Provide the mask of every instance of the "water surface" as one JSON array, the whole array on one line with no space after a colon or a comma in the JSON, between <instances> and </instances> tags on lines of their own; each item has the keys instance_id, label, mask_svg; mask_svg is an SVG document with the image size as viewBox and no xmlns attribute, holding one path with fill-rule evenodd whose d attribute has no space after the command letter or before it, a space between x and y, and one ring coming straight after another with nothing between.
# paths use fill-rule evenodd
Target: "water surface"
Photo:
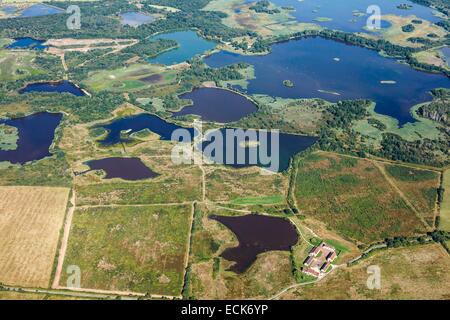
<instances>
[{"instance_id":1,"label":"water surface","mask_svg":"<svg viewBox=\"0 0 450 320\"><path fill-rule=\"evenodd\" d=\"M354 46L331 40L319 38L308 38L279 43L272 46L272 53L262 56L243 56L223 51L212 55L205 59L206 63L213 67L222 67L233 63L244 62L254 65L256 79L250 80L247 92L251 94L265 94L288 98L320 98L333 102L346 99L367 98L376 102L376 112L394 117L402 124L415 121L410 112L411 107L417 104L431 100L430 90L439 87L450 87L450 80L442 74L432 74L419 71L391 59L380 56L377 52L365 48ZM294 87L290 88L283 85L283 80L290 80L294 83ZM395 81L395 84L383 84L382 81Z\"/></svg>"},{"instance_id":2,"label":"water surface","mask_svg":"<svg viewBox=\"0 0 450 320\"><path fill-rule=\"evenodd\" d=\"M115 120L108 124L97 126L107 130L108 132L107 136L103 139L99 141L101 145L107 146L116 144L122 142L129 142L134 140L128 136L134 133L142 130L147 129L159 135L161 140L171 140L173 131L182 128L182 127L164 120L155 115L147 114L140 114L138 115L122 118ZM194 130L193 128L187 128L187 129L193 137ZM124 138L123 132L128 133Z\"/></svg>"},{"instance_id":3,"label":"water surface","mask_svg":"<svg viewBox=\"0 0 450 320\"><path fill-rule=\"evenodd\" d=\"M257 111L257 107L252 101L241 95L227 90L216 88L197 88L191 92L180 95L179 98L192 100L193 104L194 105L185 107L180 111L173 114L175 116L192 114L201 116L202 120L222 123L226 123L236 121L244 117L253 112Z\"/></svg>"},{"instance_id":4,"label":"water surface","mask_svg":"<svg viewBox=\"0 0 450 320\"><path fill-rule=\"evenodd\" d=\"M98 170L102 170L106 172L104 179L108 179L119 178L132 181L148 179L157 177L159 175L150 169L138 158L130 158L112 157L108 158L89 161L85 163L91 168L87 171Z\"/></svg>"},{"instance_id":5,"label":"water surface","mask_svg":"<svg viewBox=\"0 0 450 320\"><path fill-rule=\"evenodd\" d=\"M27 49L40 50L44 50L48 48L49 47L42 44L46 42L46 40L40 40L28 37L24 37L22 38L15 38L17 39L5 48L10 49Z\"/></svg>"},{"instance_id":6,"label":"water surface","mask_svg":"<svg viewBox=\"0 0 450 320\"><path fill-rule=\"evenodd\" d=\"M213 215L210 218L221 223L231 230L236 236L239 242L239 246L226 249L221 255L224 259L235 262L228 270L238 273L243 273L249 268L256 259L259 254L270 251L289 251L292 246L298 243L298 235L294 226L287 219L252 214L244 216L221 216Z\"/></svg>"},{"instance_id":7,"label":"water surface","mask_svg":"<svg viewBox=\"0 0 450 320\"><path fill-rule=\"evenodd\" d=\"M139 12L125 12L127 13L120 14L121 20L122 18L121 23L122 25L126 25L134 27L137 27L141 25L149 23L155 20L155 18L149 15Z\"/></svg>"},{"instance_id":8,"label":"water surface","mask_svg":"<svg viewBox=\"0 0 450 320\"><path fill-rule=\"evenodd\" d=\"M65 10L51 6L50 6L38 3L40 4L35 4L29 7L22 11L20 17L22 18L33 17L49 15L62 13L66 11Z\"/></svg>"},{"instance_id":9,"label":"water surface","mask_svg":"<svg viewBox=\"0 0 450 320\"><path fill-rule=\"evenodd\" d=\"M367 20L370 15L366 14L367 8L372 5L378 5L381 10L381 15L387 15L392 14L400 16L406 16L415 15L420 18L433 22L441 20L434 15L432 9L406 0L379 0L375 1L371 0L306 0L302 1L296 0L270 0L274 3L280 6L286 6L296 8L291 13L298 21L303 22L316 23L327 28L340 30L348 32L364 32L364 28ZM407 10L396 8L401 4L408 4L413 7ZM316 20L321 17L329 18L333 20L321 22Z\"/></svg>"},{"instance_id":10,"label":"water surface","mask_svg":"<svg viewBox=\"0 0 450 320\"><path fill-rule=\"evenodd\" d=\"M224 129L215 130L204 134L203 142L197 148L203 152L205 157L217 164L230 166L234 168L242 168L254 166L265 168L273 172L281 172L287 170L289 166L290 159L297 154L309 148L317 141L317 137L303 136L283 133L279 133L278 140L275 135L271 135L270 131L254 130L253 129L245 130L247 137L237 138L235 136L241 133L239 130L223 128Z\"/></svg>"},{"instance_id":11,"label":"water surface","mask_svg":"<svg viewBox=\"0 0 450 320\"><path fill-rule=\"evenodd\" d=\"M17 148L14 150L0 150L0 162L5 161L15 164L23 164L32 161L40 160L51 155L49 149L54 139L55 131L59 124L62 118L62 114L58 113L53 113L43 112L30 115L25 117L13 119L0 119L0 124L4 124L18 129L18 135Z\"/></svg>"},{"instance_id":12,"label":"water surface","mask_svg":"<svg viewBox=\"0 0 450 320\"><path fill-rule=\"evenodd\" d=\"M171 65L181 63L190 60L196 55L201 54L212 49L216 46L216 43L202 38L194 31L181 31L179 32L167 33L154 36L151 39L155 40L160 39L164 39L173 40L177 42L179 46L171 50L165 52L153 58L148 59L148 62L158 64Z\"/></svg>"},{"instance_id":13,"label":"water surface","mask_svg":"<svg viewBox=\"0 0 450 320\"><path fill-rule=\"evenodd\" d=\"M19 91L21 94L31 92L38 92L59 93L68 93L72 94L76 96L84 96L85 94L81 89L69 81L64 80L59 82L45 82L33 83L29 84L24 88Z\"/></svg>"}]
</instances>

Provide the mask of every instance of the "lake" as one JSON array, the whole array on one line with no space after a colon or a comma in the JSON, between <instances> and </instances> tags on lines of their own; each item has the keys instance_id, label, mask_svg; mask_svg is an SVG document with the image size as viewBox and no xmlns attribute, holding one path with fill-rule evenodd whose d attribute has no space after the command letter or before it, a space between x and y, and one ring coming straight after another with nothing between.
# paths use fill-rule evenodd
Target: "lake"
<instances>
[{"instance_id":1,"label":"lake","mask_svg":"<svg viewBox=\"0 0 450 320\"><path fill-rule=\"evenodd\" d=\"M243 138L239 141L232 135L236 132L230 130L227 135L226 128L222 128L205 134L202 144L196 148L202 150L205 156L217 164L224 164L236 168L241 168L253 166L257 166L265 168L273 172L281 172L287 170L289 166L290 159L297 154L309 148L317 141L316 137L303 136L283 133L279 133L278 152L275 152L273 137L269 134L265 137L260 134L264 131L250 129L246 131L250 138ZM223 148L213 148L217 137L217 131L223 142ZM256 154L255 162L251 157L251 152ZM242 160L238 160L238 154L242 154ZM227 147L227 142L231 145ZM264 157L268 157L267 161Z\"/></svg>"},{"instance_id":2,"label":"lake","mask_svg":"<svg viewBox=\"0 0 450 320\"><path fill-rule=\"evenodd\" d=\"M202 120L223 123L234 122L258 110L256 106L252 101L241 95L227 90L216 88L196 88L191 92L183 94L178 97L181 99L191 99L194 105L185 107L181 111L173 113L173 116L189 115L189 114L201 116Z\"/></svg>"},{"instance_id":3,"label":"lake","mask_svg":"<svg viewBox=\"0 0 450 320\"><path fill-rule=\"evenodd\" d=\"M385 15L392 14L400 16L406 16L415 15L420 18L433 22L441 20L434 15L432 9L406 0L379 0L375 1L371 0L306 0L302 1L296 0L270 0L274 3L280 6L286 6L296 8L291 13L298 21L303 22L315 23L327 28L340 30L348 32L363 32L366 25L367 18L371 15L366 14L367 8L372 5L378 5L381 10L381 15ZM410 4L412 8L405 10L396 7L401 4ZM330 18L332 21L320 21L320 18Z\"/></svg>"},{"instance_id":4,"label":"lake","mask_svg":"<svg viewBox=\"0 0 450 320\"><path fill-rule=\"evenodd\" d=\"M431 100L430 90L439 87L450 87L450 80L445 75L422 72L414 69L393 59L382 57L375 51L330 40L316 37L296 40L274 44L271 53L263 56L245 56L223 51L213 54L204 60L211 67L220 67L241 62L252 64L255 68L255 74L256 78L249 81L247 92L251 94L264 94L287 98L320 98L333 102L346 99L367 98L376 102L376 112L394 117L398 120L400 125L415 121L410 112L411 107L420 103ZM291 80L295 86L291 88L283 84L283 80ZM395 84L383 84L382 81L395 81Z\"/></svg>"},{"instance_id":5,"label":"lake","mask_svg":"<svg viewBox=\"0 0 450 320\"><path fill-rule=\"evenodd\" d=\"M81 89L71 82L64 80L65 81L53 82L45 82L33 83L29 84L18 92L22 94L32 92L37 92L60 93L68 93L72 94L76 96L84 96L85 94Z\"/></svg>"},{"instance_id":6,"label":"lake","mask_svg":"<svg viewBox=\"0 0 450 320\"><path fill-rule=\"evenodd\" d=\"M40 40L28 37L24 37L22 38L15 38L17 39L5 48L10 49L27 49L40 50L44 50L48 48L49 47L42 44L46 42L46 40Z\"/></svg>"},{"instance_id":7,"label":"lake","mask_svg":"<svg viewBox=\"0 0 450 320\"><path fill-rule=\"evenodd\" d=\"M244 273L253 263L259 254L270 251L289 251L292 246L298 243L298 235L295 227L287 220L282 218L258 215L253 214L244 216L220 216L214 215L209 218L221 223L231 230L236 236L239 242L237 247L228 248L224 250L221 255L224 259L235 262L228 270L238 273Z\"/></svg>"},{"instance_id":8,"label":"lake","mask_svg":"<svg viewBox=\"0 0 450 320\"><path fill-rule=\"evenodd\" d=\"M157 177L159 175L150 169L138 158L130 158L112 157L103 159L93 160L86 162L90 169L84 172L96 170L101 170L105 171L106 175L103 179L108 179L119 178L132 181L148 179Z\"/></svg>"},{"instance_id":9,"label":"lake","mask_svg":"<svg viewBox=\"0 0 450 320\"><path fill-rule=\"evenodd\" d=\"M49 15L62 13L66 11L65 10L55 7L42 4L38 3L40 4L35 4L23 10L20 15L21 18L33 17Z\"/></svg>"},{"instance_id":10,"label":"lake","mask_svg":"<svg viewBox=\"0 0 450 320\"><path fill-rule=\"evenodd\" d=\"M20 118L12 119L0 119L0 124L4 124L18 129L18 135L17 148L14 150L7 150L9 151L0 150L0 162L5 161L15 164L23 164L32 161L40 160L51 155L49 149L54 139L55 131L62 119L62 114L56 113L41 112Z\"/></svg>"},{"instance_id":11,"label":"lake","mask_svg":"<svg viewBox=\"0 0 450 320\"><path fill-rule=\"evenodd\" d=\"M160 54L153 58L146 60L151 63L158 64L169 65L178 64L190 60L196 55L200 54L213 49L216 45L215 41L210 41L202 38L195 31L181 31L177 32L161 34L151 37L152 40L163 39L173 40L178 43L178 47Z\"/></svg>"},{"instance_id":12,"label":"lake","mask_svg":"<svg viewBox=\"0 0 450 320\"><path fill-rule=\"evenodd\" d=\"M105 146L113 145L122 142L129 142L134 140L128 136L142 130L147 129L159 135L161 140L171 140L172 132L182 127L166 121L155 115L147 114L141 114L133 116L126 117L115 120L108 124L104 125L100 125L97 127L103 128L108 131L107 136L98 142L102 145ZM122 132L127 131L128 137L123 137ZM189 132L193 135L194 129L188 127Z\"/></svg>"},{"instance_id":13,"label":"lake","mask_svg":"<svg viewBox=\"0 0 450 320\"><path fill-rule=\"evenodd\" d=\"M155 18L149 15L139 12L125 12L127 13L120 14L121 20L121 24L123 25L127 25L133 27L137 27L141 25L149 23L155 20Z\"/></svg>"}]
</instances>

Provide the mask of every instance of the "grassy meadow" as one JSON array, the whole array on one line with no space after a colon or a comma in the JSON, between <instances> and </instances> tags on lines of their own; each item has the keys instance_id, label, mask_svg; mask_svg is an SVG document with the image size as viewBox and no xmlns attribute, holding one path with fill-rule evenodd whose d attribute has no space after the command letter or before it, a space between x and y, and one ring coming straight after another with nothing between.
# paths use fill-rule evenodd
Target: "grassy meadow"
<instances>
[{"instance_id":1,"label":"grassy meadow","mask_svg":"<svg viewBox=\"0 0 450 320\"><path fill-rule=\"evenodd\" d=\"M170 295L179 295L183 284L184 264L190 225L191 205L178 206L118 207L109 207L80 209L75 212L74 216L63 270L70 265L78 265L81 270L81 287L111 290L130 291L146 293ZM60 283L65 283L67 275L63 272Z\"/></svg>"}]
</instances>

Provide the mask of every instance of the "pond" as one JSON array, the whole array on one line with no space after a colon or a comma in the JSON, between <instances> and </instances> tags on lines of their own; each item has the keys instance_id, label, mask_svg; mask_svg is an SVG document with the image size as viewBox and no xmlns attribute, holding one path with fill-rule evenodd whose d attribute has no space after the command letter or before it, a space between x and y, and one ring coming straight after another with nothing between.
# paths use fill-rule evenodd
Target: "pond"
<instances>
[{"instance_id":1,"label":"pond","mask_svg":"<svg viewBox=\"0 0 450 320\"><path fill-rule=\"evenodd\" d=\"M420 18L433 22L441 20L434 15L431 8L414 3L407 0L379 0L375 1L371 0L305 0L301 1L297 0L270 0L279 6L292 7L296 10L290 13L299 21L302 22L315 23L327 28L340 30L348 32L364 32L364 27L369 16L366 12L368 7L372 5L378 5L381 10L381 15L387 15L392 14L400 16L406 16L415 15ZM412 5L409 9L401 9L397 7L402 4Z\"/></svg>"},{"instance_id":2,"label":"pond","mask_svg":"<svg viewBox=\"0 0 450 320\"><path fill-rule=\"evenodd\" d=\"M273 172L282 172L288 169L290 160L295 155L309 148L317 141L316 137L305 136L283 133L279 133L279 137L278 144L274 136L269 133L265 136L265 131L255 130L246 130L245 132L248 137L234 138L240 132L233 129L222 128L205 134L202 144L196 148L203 151L205 157L217 164L221 164L237 168L243 168L253 166L261 167ZM223 142L222 146L216 149L214 145L219 135L219 141ZM278 147L274 146L276 142Z\"/></svg>"},{"instance_id":3,"label":"pond","mask_svg":"<svg viewBox=\"0 0 450 320\"><path fill-rule=\"evenodd\" d=\"M102 145L105 146L113 145L122 142L126 143L134 140L128 136L132 134L147 129L159 135L161 140L171 140L172 132L182 127L164 120L155 115L147 114L141 114L133 116L126 117L115 120L108 124L104 125L100 125L97 127L103 128L108 131L107 136L98 142ZM188 128L189 132L193 135L195 129ZM123 132L127 133L126 137L123 136Z\"/></svg>"},{"instance_id":4,"label":"pond","mask_svg":"<svg viewBox=\"0 0 450 320\"><path fill-rule=\"evenodd\" d=\"M96 170L101 170L105 171L106 175L103 179L108 179L119 178L132 181L148 179L157 177L159 175L150 169L138 158L130 158L112 157L103 159L93 160L86 162L90 169L84 172Z\"/></svg>"},{"instance_id":5,"label":"pond","mask_svg":"<svg viewBox=\"0 0 450 320\"><path fill-rule=\"evenodd\" d=\"M18 92L22 94L32 92L37 92L60 93L69 93L76 96L84 96L85 94L80 88L71 82L64 80L65 81L53 82L45 82L33 83L29 84Z\"/></svg>"},{"instance_id":6,"label":"pond","mask_svg":"<svg viewBox=\"0 0 450 320\"><path fill-rule=\"evenodd\" d=\"M244 273L253 263L259 254L270 251L289 251L292 246L298 243L298 235L296 229L288 220L281 218L251 214L244 216L221 216L213 215L210 218L221 223L231 230L235 235L240 244L237 247L227 248L221 255L224 259L235 262L228 270L238 273Z\"/></svg>"},{"instance_id":7,"label":"pond","mask_svg":"<svg viewBox=\"0 0 450 320\"><path fill-rule=\"evenodd\" d=\"M241 62L252 64L255 68L255 74L256 78L249 81L247 92L251 94L265 94L288 98L320 98L333 102L346 99L367 98L376 102L376 112L394 117L398 120L400 125L415 121L410 112L411 107L420 103L431 100L430 89L450 86L450 79L441 74L432 74L416 70L393 59L382 57L375 51L360 47L348 45L341 42L315 37L274 44L271 53L263 56L244 56L223 51L213 54L204 60L210 67L220 67ZM287 79L293 82L293 87L288 87L282 83Z\"/></svg>"},{"instance_id":8,"label":"pond","mask_svg":"<svg viewBox=\"0 0 450 320\"><path fill-rule=\"evenodd\" d=\"M8 126L17 128L18 134L17 148L14 150L0 150L0 162L5 161L15 164L23 164L32 161L40 160L51 155L49 149L54 139L56 129L60 123L62 118L62 114L56 113L41 112L20 118L12 119L0 119L0 124L4 124Z\"/></svg>"},{"instance_id":9,"label":"pond","mask_svg":"<svg viewBox=\"0 0 450 320\"><path fill-rule=\"evenodd\" d=\"M17 39L5 48L10 49L27 49L40 50L44 50L48 48L48 47L42 44L46 42L46 40L40 40L28 37L24 37L22 38L15 38Z\"/></svg>"},{"instance_id":10,"label":"pond","mask_svg":"<svg viewBox=\"0 0 450 320\"><path fill-rule=\"evenodd\" d=\"M213 49L216 45L215 41L210 41L202 38L195 31L181 31L177 32L161 34L152 37L153 40L162 39L174 40L178 43L178 47L160 54L153 58L146 60L151 63L158 64L169 65L178 64L189 60L197 55Z\"/></svg>"},{"instance_id":11,"label":"pond","mask_svg":"<svg viewBox=\"0 0 450 320\"><path fill-rule=\"evenodd\" d=\"M225 123L237 121L251 113L257 111L257 107L252 101L241 95L228 90L216 88L196 88L191 92L183 94L178 97L181 99L191 99L194 105L185 107L181 111L173 113L173 116L189 115L189 114L201 116L202 120L223 123Z\"/></svg>"},{"instance_id":12,"label":"pond","mask_svg":"<svg viewBox=\"0 0 450 320\"><path fill-rule=\"evenodd\" d=\"M133 27L137 27L141 25L149 23L155 20L155 18L149 15L139 12L125 12L127 13L120 14L121 20L121 24L123 25L127 25Z\"/></svg>"},{"instance_id":13,"label":"pond","mask_svg":"<svg viewBox=\"0 0 450 320\"><path fill-rule=\"evenodd\" d=\"M23 10L20 15L21 18L33 17L49 15L62 13L66 11L64 10L56 7L38 3L31 6Z\"/></svg>"}]
</instances>

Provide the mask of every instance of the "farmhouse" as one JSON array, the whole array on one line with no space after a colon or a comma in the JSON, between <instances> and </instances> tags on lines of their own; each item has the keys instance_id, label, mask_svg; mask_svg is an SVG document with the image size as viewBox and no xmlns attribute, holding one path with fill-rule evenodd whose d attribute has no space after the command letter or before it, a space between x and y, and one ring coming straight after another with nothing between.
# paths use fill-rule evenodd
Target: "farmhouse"
<instances>
[{"instance_id":1,"label":"farmhouse","mask_svg":"<svg viewBox=\"0 0 450 320\"><path fill-rule=\"evenodd\" d=\"M303 264L304 264L302 271L306 274L316 277L320 277L324 275L331 265L332 262L337 256L335 249L323 242L320 245L312 248L309 253Z\"/></svg>"}]
</instances>

